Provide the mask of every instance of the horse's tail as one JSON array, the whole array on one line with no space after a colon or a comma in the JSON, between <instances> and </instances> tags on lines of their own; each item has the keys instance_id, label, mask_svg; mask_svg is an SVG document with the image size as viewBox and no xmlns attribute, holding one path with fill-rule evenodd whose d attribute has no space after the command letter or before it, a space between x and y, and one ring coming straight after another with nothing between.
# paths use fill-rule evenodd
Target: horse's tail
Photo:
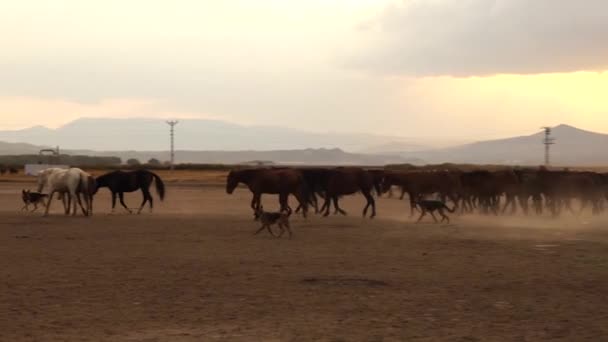
<instances>
[{"instance_id":1,"label":"horse's tail","mask_svg":"<svg viewBox=\"0 0 608 342\"><path fill-rule=\"evenodd\" d=\"M451 209L445 204L443 204L443 206L448 212L453 213L455 212L456 208L457 207L455 207Z\"/></svg>"},{"instance_id":2,"label":"horse's tail","mask_svg":"<svg viewBox=\"0 0 608 342\"><path fill-rule=\"evenodd\" d=\"M150 173L153 177L155 181L155 184L157 192L162 202L163 199L164 201L165 193L165 185L161 178L156 174L152 172L150 172Z\"/></svg>"}]
</instances>

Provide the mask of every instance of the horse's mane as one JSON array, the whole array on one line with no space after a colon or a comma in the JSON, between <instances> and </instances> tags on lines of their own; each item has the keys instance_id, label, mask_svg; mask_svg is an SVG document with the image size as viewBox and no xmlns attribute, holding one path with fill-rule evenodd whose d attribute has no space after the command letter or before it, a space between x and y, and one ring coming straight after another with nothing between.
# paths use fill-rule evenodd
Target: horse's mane
<instances>
[{"instance_id":1,"label":"horse's mane","mask_svg":"<svg viewBox=\"0 0 608 342\"><path fill-rule=\"evenodd\" d=\"M240 182L247 182L251 180L256 174L265 169L241 169L239 170L234 170L231 172L233 177Z\"/></svg>"}]
</instances>

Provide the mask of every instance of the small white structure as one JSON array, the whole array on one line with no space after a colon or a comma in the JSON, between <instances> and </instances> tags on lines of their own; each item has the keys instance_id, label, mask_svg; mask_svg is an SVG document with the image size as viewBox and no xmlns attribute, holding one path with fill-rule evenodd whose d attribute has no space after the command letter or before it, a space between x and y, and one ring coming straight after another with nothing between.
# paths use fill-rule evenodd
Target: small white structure
<instances>
[{"instance_id":1,"label":"small white structure","mask_svg":"<svg viewBox=\"0 0 608 342\"><path fill-rule=\"evenodd\" d=\"M33 176L37 176L38 172L49 168L57 168L68 169L69 167L68 165L64 165L44 164L26 164L25 167L25 175Z\"/></svg>"}]
</instances>

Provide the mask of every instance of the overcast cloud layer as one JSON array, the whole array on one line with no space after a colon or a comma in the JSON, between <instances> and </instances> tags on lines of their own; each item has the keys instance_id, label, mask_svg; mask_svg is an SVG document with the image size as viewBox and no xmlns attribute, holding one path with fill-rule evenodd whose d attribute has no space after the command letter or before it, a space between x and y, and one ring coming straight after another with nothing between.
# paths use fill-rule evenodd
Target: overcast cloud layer
<instances>
[{"instance_id":1,"label":"overcast cloud layer","mask_svg":"<svg viewBox=\"0 0 608 342\"><path fill-rule=\"evenodd\" d=\"M135 0L108 0L101 2L74 0L22 0L0 2L0 104L0 129L22 128L38 124L56 128L80 117L212 118L241 124L283 126L314 132L362 132L395 136L450 137L476 139L529 133L541 126L568 123L579 127L608 131L608 101L603 93L608 86L608 74L595 73L608 68L607 1L529 0L417 0L407 1L373 0L234 0L212 1L193 0L163 1ZM587 70L591 72L567 73L574 70Z\"/></svg>"},{"instance_id":2,"label":"overcast cloud layer","mask_svg":"<svg viewBox=\"0 0 608 342\"><path fill-rule=\"evenodd\" d=\"M352 64L360 68L391 74L422 76L448 75L453 76L480 76L498 74L526 74L605 70L608 65L608 1L602 0L440 0L409 0L390 5L375 18L360 27L371 43L352 59Z\"/></svg>"}]
</instances>

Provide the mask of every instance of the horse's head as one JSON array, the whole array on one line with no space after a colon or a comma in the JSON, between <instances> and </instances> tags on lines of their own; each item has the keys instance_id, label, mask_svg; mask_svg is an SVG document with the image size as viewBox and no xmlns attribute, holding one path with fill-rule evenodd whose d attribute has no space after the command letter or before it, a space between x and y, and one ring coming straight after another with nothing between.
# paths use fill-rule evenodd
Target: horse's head
<instances>
[{"instance_id":1,"label":"horse's head","mask_svg":"<svg viewBox=\"0 0 608 342\"><path fill-rule=\"evenodd\" d=\"M96 178L91 177L89 180L90 182L90 186L92 190L92 194L95 195L101 187L108 187L107 176L103 175Z\"/></svg>"},{"instance_id":2,"label":"horse's head","mask_svg":"<svg viewBox=\"0 0 608 342\"><path fill-rule=\"evenodd\" d=\"M393 180L391 178L388 174L385 174L381 181L379 185L379 188L381 192L381 194L388 192L393 184Z\"/></svg>"},{"instance_id":3,"label":"horse's head","mask_svg":"<svg viewBox=\"0 0 608 342\"><path fill-rule=\"evenodd\" d=\"M227 194L232 194L238 185L240 181L240 172L233 170L231 171L230 171L227 177L226 190Z\"/></svg>"}]
</instances>

